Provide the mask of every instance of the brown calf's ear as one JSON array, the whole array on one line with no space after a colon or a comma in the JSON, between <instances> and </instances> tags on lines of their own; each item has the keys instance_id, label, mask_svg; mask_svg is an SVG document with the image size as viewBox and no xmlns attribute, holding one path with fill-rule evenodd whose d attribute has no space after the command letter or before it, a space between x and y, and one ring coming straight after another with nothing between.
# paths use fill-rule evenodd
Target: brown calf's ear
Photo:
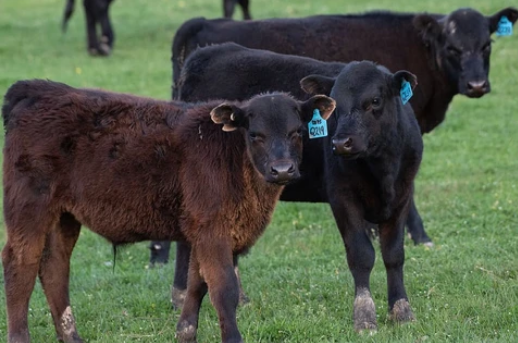
<instances>
[{"instance_id":1,"label":"brown calf's ear","mask_svg":"<svg viewBox=\"0 0 518 343\"><path fill-rule=\"evenodd\" d=\"M499 21L500 21L503 16L506 16L509 21L514 25L514 24L518 19L518 11L517 9L512 7L508 7L498 12L491 16L487 17L489 24L490 32L491 34L497 31Z\"/></svg>"},{"instance_id":2,"label":"brown calf's ear","mask_svg":"<svg viewBox=\"0 0 518 343\"><path fill-rule=\"evenodd\" d=\"M301 103L301 118L304 122L308 122L312 119L314 110L318 109L322 118L326 120L330 117L334 110L336 106L335 100L327 96L323 95L316 95L305 101Z\"/></svg>"},{"instance_id":3,"label":"brown calf's ear","mask_svg":"<svg viewBox=\"0 0 518 343\"><path fill-rule=\"evenodd\" d=\"M441 25L435 18L430 15L426 14L419 14L413 17L413 23L414 26L421 34L425 43L431 45L434 41L438 41L441 36L441 29L442 31Z\"/></svg>"},{"instance_id":4,"label":"brown calf's ear","mask_svg":"<svg viewBox=\"0 0 518 343\"><path fill-rule=\"evenodd\" d=\"M304 92L311 95L322 94L329 95L333 86L334 86L335 80L336 79L321 75L309 75L300 80L300 86Z\"/></svg>"},{"instance_id":5,"label":"brown calf's ear","mask_svg":"<svg viewBox=\"0 0 518 343\"><path fill-rule=\"evenodd\" d=\"M247 120L245 113L242 109L234 105L224 103L211 110L210 114L212 121L217 124L223 124L222 131L230 132L235 130L239 127L246 126Z\"/></svg>"}]
</instances>

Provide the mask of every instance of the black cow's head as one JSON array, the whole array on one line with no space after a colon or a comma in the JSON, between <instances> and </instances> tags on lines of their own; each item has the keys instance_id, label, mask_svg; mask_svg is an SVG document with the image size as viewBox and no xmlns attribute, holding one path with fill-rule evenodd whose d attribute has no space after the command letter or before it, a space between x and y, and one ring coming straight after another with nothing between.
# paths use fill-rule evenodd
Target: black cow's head
<instances>
[{"instance_id":1,"label":"black cow's head","mask_svg":"<svg viewBox=\"0 0 518 343\"><path fill-rule=\"evenodd\" d=\"M211 110L211 118L216 123L223 124L223 131L233 131L240 128L245 135L248 153L255 168L268 182L283 184L300 177L299 166L302 156L302 135L304 131L304 123L308 123L312 118L315 109L319 109L322 117L326 119L331 115L335 107L335 100L323 95L317 95L304 102L298 101L286 94L275 93L256 96L238 106L238 105L225 103Z\"/></svg>"},{"instance_id":2,"label":"black cow's head","mask_svg":"<svg viewBox=\"0 0 518 343\"><path fill-rule=\"evenodd\" d=\"M413 22L415 27L421 32L425 44L430 48L436 63L440 69L444 71L452 84L456 85L458 92L469 97L480 97L490 91L490 83L488 78L490 61L491 45L492 41L490 35L496 31L500 20L504 16L514 24L518 18L518 11L513 8L507 8L491 16L487 17L472 9L467 8L457 10L445 17L440 19L436 16L426 14L416 15Z\"/></svg>"},{"instance_id":3,"label":"black cow's head","mask_svg":"<svg viewBox=\"0 0 518 343\"><path fill-rule=\"evenodd\" d=\"M347 158L363 157L374 154L381 144L385 144L386 140L379 138L394 131L398 120L397 114L399 109L400 93L403 81L407 81L412 89L417 85L417 78L412 74L406 71L399 71L392 75L386 68L367 61L349 63L336 78L319 75L311 75L301 79L301 85L304 91L310 94L319 93L328 94L336 100L336 108L335 113L337 117L335 130L331 140L334 153Z\"/></svg>"}]
</instances>

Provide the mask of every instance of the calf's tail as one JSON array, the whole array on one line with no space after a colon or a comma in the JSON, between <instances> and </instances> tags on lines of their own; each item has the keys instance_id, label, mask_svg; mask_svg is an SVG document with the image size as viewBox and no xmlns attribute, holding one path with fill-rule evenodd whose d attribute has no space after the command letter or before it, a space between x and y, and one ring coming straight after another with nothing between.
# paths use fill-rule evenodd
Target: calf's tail
<instances>
[{"instance_id":1,"label":"calf's tail","mask_svg":"<svg viewBox=\"0 0 518 343\"><path fill-rule=\"evenodd\" d=\"M62 31L65 32L66 32L67 26L67 24L72 15L74 11L75 5L75 0L67 0L66 3L63 17L62 26Z\"/></svg>"}]
</instances>

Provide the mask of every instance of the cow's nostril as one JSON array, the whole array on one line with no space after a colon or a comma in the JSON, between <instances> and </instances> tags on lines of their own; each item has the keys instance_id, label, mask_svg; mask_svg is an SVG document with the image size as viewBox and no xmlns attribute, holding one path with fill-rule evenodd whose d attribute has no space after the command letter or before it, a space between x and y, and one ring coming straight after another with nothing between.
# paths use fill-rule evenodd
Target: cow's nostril
<instances>
[{"instance_id":1,"label":"cow's nostril","mask_svg":"<svg viewBox=\"0 0 518 343\"><path fill-rule=\"evenodd\" d=\"M482 90L486 88L487 88L487 81L470 81L472 82L468 82L468 89L471 90Z\"/></svg>"},{"instance_id":2,"label":"cow's nostril","mask_svg":"<svg viewBox=\"0 0 518 343\"><path fill-rule=\"evenodd\" d=\"M288 175L289 173L290 175L295 173L295 166L293 164L289 167L288 171Z\"/></svg>"},{"instance_id":3,"label":"cow's nostril","mask_svg":"<svg viewBox=\"0 0 518 343\"><path fill-rule=\"evenodd\" d=\"M352 138L348 137L344 142L343 144L344 148L347 148L348 149L352 147L353 142Z\"/></svg>"},{"instance_id":4,"label":"cow's nostril","mask_svg":"<svg viewBox=\"0 0 518 343\"><path fill-rule=\"evenodd\" d=\"M273 175L278 175L278 171L273 167L271 167L270 173Z\"/></svg>"}]
</instances>

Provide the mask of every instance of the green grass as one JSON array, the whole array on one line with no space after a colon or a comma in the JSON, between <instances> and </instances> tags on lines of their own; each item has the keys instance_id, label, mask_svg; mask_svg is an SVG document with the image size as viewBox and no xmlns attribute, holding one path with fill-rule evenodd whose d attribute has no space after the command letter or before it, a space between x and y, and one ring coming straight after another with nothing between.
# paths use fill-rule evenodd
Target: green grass
<instances>
[{"instance_id":1,"label":"green grass","mask_svg":"<svg viewBox=\"0 0 518 343\"><path fill-rule=\"evenodd\" d=\"M379 253L372 277L372 290L378 311L379 331L372 336L355 334L352 327L353 283L345 261L344 248L327 205L293 204L280 203L268 231L241 263L242 277L252 303L238 310L239 328L248 342L518 342L518 210L518 116L518 40L516 32L511 38L495 38L491 68L492 94L477 100L457 96L449 109L446 122L425 138L425 156L417 183L417 202L429 233L437 244L435 249L416 247L406 241L406 287L418 321L401 327L387 322L386 277ZM222 13L220 0L118 0L111 9L117 37L113 55L106 59L86 56L84 22L80 0L66 36L59 31L64 0L19 0L0 2L0 95L16 80L28 78L48 78L75 86L96 87L165 99L169 99L171 83L170 44L175 31L182 22L194 16L218 17ZM71 297L80 335L88 342L173 342L178 313L170 310L169 297L173 268L171 264L159 269L147 269L148 251L146 242L127 247L119 251L113 272L111 245L87 230L83 230L72 260ZM468 5L490 15L509 4L503 0L447 1L378 0L366 2L335 0L322 1L270 0L251 0L252 14L257 18L311 15L315 13L341 13L383 8L402 11L446 12ZM38 284L31 300L29 321L33 342L55 342L55 334L46 301ZM199 342L218 342L219 329L214 310L206 299L201 312ZM0 312L0 337L6 337L6 315ZM5 294L0 290L0 308L5 308ZM0 232L0 246L5 243L6 237L3 228Z\"/></svg>"}]
</instances>

